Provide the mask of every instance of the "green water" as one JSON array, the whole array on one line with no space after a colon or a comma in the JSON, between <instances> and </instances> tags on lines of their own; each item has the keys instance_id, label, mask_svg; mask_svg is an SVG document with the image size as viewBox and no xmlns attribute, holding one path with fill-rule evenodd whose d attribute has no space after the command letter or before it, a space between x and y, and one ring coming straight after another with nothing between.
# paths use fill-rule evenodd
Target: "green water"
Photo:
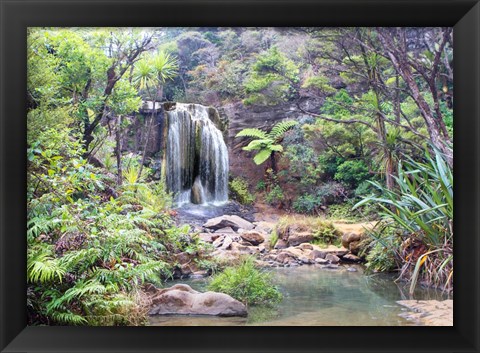
<instances>
[{"instance_id":1,"label":"green water","mask_svg":"<svg viewBox=\"0 0 480 353\"><path fill-rule=\"evenodd\" d=\"M384 275L364 275L361 266L356 267L359 272L349 272L345 268L338 270L322 269L316 266L303 266L295 268L279 268L271 270L275 283L283 294L284 298L280 304L273 308L261 307L250 307L248 318L223 318L204 316L158 316L150 318L150 324L154 326L212 326L246 325L289 326L407 326L416 324L398 316L406 309L396 304L397 300L408 299L407 290L393 282L393 277ZM440 300L446 298L440 291L419 289L414 293L414 299L433 299ZM196 290L205 291L206 284L209 279L176 281L175 283L186 283Z\"/></svg>"}]
</instances>

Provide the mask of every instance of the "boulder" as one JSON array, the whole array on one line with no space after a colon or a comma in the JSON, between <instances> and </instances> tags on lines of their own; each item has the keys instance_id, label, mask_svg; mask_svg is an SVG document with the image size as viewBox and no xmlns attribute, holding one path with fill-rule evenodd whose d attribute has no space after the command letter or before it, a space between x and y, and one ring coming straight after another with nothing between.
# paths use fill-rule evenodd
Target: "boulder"
<instances>
[{"instance_id":1,"label":"boulder","mask_svg":"<svg viewBox=\"0 0 480 353\"><path fill-rule=\"evenodd\" d=\"M191 261L191 257L188 253L184 252L180 253L175 255L176 261L180 264L185 264Z\"/></svg>"},{"instance_id":2,"label":"boulder","mask_svg":"<svg viewBox=\"0 0 480 353\"><path fill-rule=\"evenodd\" d=\"M346 232L348 233L344 233L341 240L342 242L342 246L343 246L348 249L349 248L349 244L354 241L358 241L361 239L361 235L356 233L350 232Z\"/></svg>"},{"instance_id":3,"label":"boulder","mask_svg":"<svg viewBox=\"0 0 480 353\"><path fill-rule=\"evenodd\" d=\"M329 262L333 264L338 264L336 263L340 262L340 258L337 256L333 254L330 253L326 255L325 259L329 261Z\"/></svg>"},{"instance_id":4,"label":"boulder","mask_svg":"<svg viewBox=\"0 0 480 353\"><path fill-rule=\"evenodd\" d=\"M155 293L151 294L152 307L149 312L150 315L203 315L226 316L247 316L247 309L245 305L225 293L209 292L202 293L194 290L189 286L185 284L178 284L166 289L158 289Z\"/></svg>"},{"instance_id":5,"label":"boulder","mask_svg":"<svg viewBox=\"0 0 480 353\"><path fill-rule=\"evenodd\" d=\"M299 245L303 243L308 243L314 240L314 237L312 233L308 232L290 232L289 236L288 237L288 244L291 246L295 246Z\"/></svg>"},{"instance_id":6,"label":"boulder","mask_svg":"<svg viewBox=\"0 0 480 353\"><path fill-rule=\"evenodd\" d=\"M326 252L320 250L316 250L316 249L311 251L309 257L313 260L315 260L319 258L324 259L326 259L325 258L327 254Z\"/></svg>"},{"instance_id":7,"label":"boulder","mask_svg":"<svg viewBox=\"0 0 480 353\"><path fill-rule=\"evenodd\" d=\"M298 248L299 248L303 250L313 250L313 248L312 244L308 243L303 243L298 246Z\"/></svg>"},{"instance_id":8,"label":"boulder","mask_svg":"<svg viewBox=\"0 0 480 353\"><path fill-rule=\"evenodd\" d=\"M223 241L223 243L220 248L220 249L224 249L225 250L229 248L233 242L232 238L227 236L226 236Z\"/></svg>"},{"instance_id":9,"label":"boulder","mask_svg":"<svg viewBox=\"0 0 480 353\"><path fill-rule=\"evenodd\" d=\"M236 242L233 242L231 245L231 249L232 251L244 254L253 254L257 252L255 247L242 245Z\"/></svg>"},{"instance_id":10,"label":"boulder","mask_svg":"<svg viewBox=\"0 0 480 353\"><path fill-rule=\"evenodd\" d=\"M289 247L287 248L282 250L282 252L286 253L293 258L295 258L297 259L301 257L305 256L304 252L300 249L293 247Z\"/></svg>"},{"instance_id":11,"label":"boulder","mask_svg":"<svg viewBox=\"0 0 480 353\"><path fill-rule=\"evenodd\" d=\"M274 247L274 249L284 249L288 247L288 245L286 241L282 239L278 239Z\"/></svg>"},{"instance_id":12,"label":"boulder","mask_svg":"<svg viewBox=\"0 0 480 353\"><path fill-rule=\"evenodd\" d=\"M235 231L230 227L226 227L222 228L215 230L215 233L225 234L229 234L231 233L235 234Z\"/></svg>"},{"instance_id":13,"label":"boulder","mask_svg":"<svg viewBox=\"0 0 480 353\"><path fill-rule=\"evenodd\" d=\"M227 237L224 236L222 236L218 238L213 242L213 246L217 248L220 247L223 243L225 238Z\"/></svg>"},{"instance_id":14,"label":"boulder","mask_svg":"<svg viewBox=\"0 0 480 353\"><path fill-rule=\"evenodd\" d=\"M258 245L264 242L265 240L263 235L256 231L247 231L241 234L240 233L241 238L250 243L253 245Z\"/></svg>"},{"instance_id":15,"label":"boulder","mask_svg":"<svg viewBox=\"0 0 480 353\"><path fill-rule=\"evenodd\" d=\"M209 243L213 243L220 235L221 234L207 233L199 233L198 236L200 239L204 241Z\"/></svg>"},{"instance_id":16,"label":"boulder","mask_svg":"<svg viewBox=\"0 0 480 353\"><path fill-rule=\"evenodd\" d=\"M354 241L350 243L349 242L349 247L348 247L351 253L355 255L359 255L358 254L362 248L361 243L361 241Z\"/></svg>"},{"instance_id":17,"label":"boulder","mask_svg":"<svg viewBox=\"0 0 480 353\"><path fill-rule=\"evenodd\" d=\"M235 231L241 228L245 230L251 230L255 227L253 224L238 216L234 215L224 215L222 216L216 217L208 220L203 226L205 228L218 230L219 229L227 227L231 227Z\"/></svg>"},{"instance_id":18,"label":"boulder","mask_svg":"<svg viewBox=\"0 0 480 353\"><path fill-rule=\"evenodd\" d=\"M361 260L361 258L353 254L347 254L343 256L342 259L343 260L354 262L360 262Z\"/></svg>"},{"instance_id":19,"label":"boulder","mask_svg":"<svg viewBox=\"0 0 480 353\"><path fill-rule=\"evenodd\" d=\"M315 263L325 265L323 264L327 264L329 263L328 260L327 260L319 257L314 259Z\"/></svg>"}]
</instances>

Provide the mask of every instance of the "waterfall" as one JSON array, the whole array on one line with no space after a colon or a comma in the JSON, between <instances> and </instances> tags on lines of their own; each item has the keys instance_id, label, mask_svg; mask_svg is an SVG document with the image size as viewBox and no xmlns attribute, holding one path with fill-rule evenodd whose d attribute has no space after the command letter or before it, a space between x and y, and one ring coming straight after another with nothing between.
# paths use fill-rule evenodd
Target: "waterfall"
<instances>
[{"instance_id":1,"label":"waterfall","mask_svg":"<svg viewBox=\"0 0 480 353\"><path fill-rule=\"evenodd\" d=\"M190 202L198 204L219 203L227 201L228 197L228 169L229 165L227 148L221 132L210 119L207 108L201 105L176 103L176 109L166 112L168 125L166 151L166 177L167 187L175 196L174 200L179 205Z\"/></svg>"}]
</instances>

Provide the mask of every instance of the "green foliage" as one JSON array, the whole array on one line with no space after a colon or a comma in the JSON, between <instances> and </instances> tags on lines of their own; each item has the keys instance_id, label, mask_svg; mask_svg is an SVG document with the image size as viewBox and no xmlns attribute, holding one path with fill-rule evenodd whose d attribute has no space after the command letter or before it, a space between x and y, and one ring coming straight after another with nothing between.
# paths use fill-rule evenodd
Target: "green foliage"
<instances>
[{"instance_id":1,"label":"green foliage","mask_svg":"<svg viewBox=\"0 0 480 353\"><path fill-rule=\"evenodd\" d=\"M390 224L402 231L402 238L409 246L400 250L404 251L401 256L404 263L403 274L411 279L411 293L419 277L432 285L447 287L451 286L453 267L453 174L442 154L437 151L432 157L427 150L425 161L419 162L408 158L398 166L398 175L395 179L396 189L390 190L377 183L373 183L381 195L368 197L358 203L355 207L368 203L378 203L383 210L382 216L385 223Z\"/></svg>"},{"instance_id":2,"label":"green foliage","mask_svg":"<svg viewBox=\"0 0 480 353\"><path fill-rule=\"evenodd\" d=\"M268 105L276 104L284 100L291 98L295 93L295 84L299 82L299 66L279 51L277 47L272 47L267 51L259 55L256 61L253 65L251 74L244 83L245 91L248 96L244 101L245 105L253 104Z\"/></svg>"},{"instance_id":3,"label":"green foliage","mask_svg":"<svg viewBox=\"0 0 480 353\"><path fill-rule=\"evenodd\" d=\"M235 199L242 204L246 205L250 205L255 201L255 197L249 191L248 185L247 181L241 178L237 177L238 178L235 178L229 183L230 191L233 195L234 199Z\"/></svg>"},{"instance_id":4,"label":"green foliage","mask_svg":"<svg viewBox=\"0 0 480 353\"><path fill-rule=\"evenodd\" d=\"M359 184L367 179L370 175L368 168L364 161L360 160L348 160L339 165L335 174L334 179L341 182L348 184L352 188L356 188Z\"/></svg>"},{"instance_id":5,"label":"green foliage","mask_svg":"<svg viewBox=\"0 0 480 353\"><path fill-rule=\"evenodd\" d=\"M276 287L272 283L270 277L266 272L256 269L253 257L248 257L237 267L228 267L222 272L214 276L208 286L209 290L225 293L242 302L247 305L272 305L281 301L282 295Z\"/></svg>"},{"instance_id":6,"label":"green foliage","mask_svg":"<svg viewBox=\"0 0 480 353\"><path fill-rule=\"evenodd\" d=\"M113 198L112 186L116 183L82 158L83 151L78 140L71 139L67 129L42 131L27 153L29 162L28 169L27 278L28 287L29 319L31 324L141 325L146 315L138 301L139 297L135 294L141 284L147 281L158 282L159 278L170 276L169 254L173 241L164 235L174 229L166 212L170 198L160 183L156 186L143 183L126 184L117 199Z\"/></svg>"},{"instance_id":7,"label":"green foliage","mask_svg":"<svg viewBox=\"0 0 480 353\"><path fill-rule=\"evenodd\" d=\"M253 128L246 128L237 133L236 137L248 137L253 139L247 146L243 147L243 150L250 151L258 151L253 159L256 164L259 165L263 163L275 152L283 152L283 148L280 143L285 133L293 128L298 123L295 121L288 120L279 122L273 126L271 130L268 133L259 129Z\"/></svg>"},{"instance_id":8,"label":"green foliage","mask_svg":"<svg viewBox=\"0 0 480 353\"><path fill-rule=\"evenodd\" d=\"M279 185L275 185L266 195L265 198L266 202L272 205L277 205L281 204L284 198L284 194L282 189Z\"/></svg>"},{"instance_id":9,"label":"green foliage","mask_svg":"<svg viewBox=\"0 0 480 353\"><path fill-rule=\"evenodd\" d=\"M316 222L315 227L313 232L314 238L313 243L315 244L328 245L332 244L337 246L340 245L340 238L341 234L335 227L331 222L324 221L322 222Z\"/></svg>"}]
</instances>

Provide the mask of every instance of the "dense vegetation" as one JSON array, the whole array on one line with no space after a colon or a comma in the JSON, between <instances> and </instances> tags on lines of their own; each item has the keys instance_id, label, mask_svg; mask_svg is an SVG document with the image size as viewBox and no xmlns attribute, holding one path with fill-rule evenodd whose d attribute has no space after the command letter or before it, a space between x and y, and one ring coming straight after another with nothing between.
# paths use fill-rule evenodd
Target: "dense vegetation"
<instances>
[{"instance_id":1,"label":"dense vegetation","mask_svg":"<svg viewBox=\"0 0 480 353\"><path fill-rule=\"evenodd\" d=\"M360 220L381 218L365 254L372 270L401 270L401 277L412 280L412 289L418 281L451 289L453 285L453 193L452 32L450 28L256 28L84 29L29 29L27 60L28 183L27 198L28 211L27 254L28 312L30 324L140 325L146 320L141 287L146 281L159 285L176 270L175 253L194 254L199 267L212 268L208 245L189 235L189 227L177 227L172 220L172 197L166 189L164 179L154 180L151 160L146 156L147 142L153 129L155 110L142 122L141 144L131 151L121 144L126 133L140 118L135 114L145 100L193 102L220 107L231 103L246 107L294 107L298 117L270 126L252 126L236 135L246 153L252 153L252 162L265 166L265 172L257 185L249 185L249 181L232 174L230 188L238 202L249 204L259 201L293 212L312 215L319 222L318 216ZM277 301L280 295L270 288L262 298L257 288L268 288L249 260L238 269L229 269L215 278L211 288L236 290L231 294L248 303ZM316 240L326 244L334 242L335 228L323 227ZM248 279L245 291L236 285L242 277Z\"/></svg>"},{"instance_id":2,"label":"dense vegetation","mask_svg":"<svg viewBox=\"0 0 480 353\"><path fill-rule=\"evenodd\" d=\"M255 267L254 259L250 257L246 257L237 267L228 267L222 272L214 276L209 284L208 288L211 290L228 294L247 305L272 305L279 302L282 298L282 295L276 287L271 282L270 276Z\"/></svg>"}]
</instances>

